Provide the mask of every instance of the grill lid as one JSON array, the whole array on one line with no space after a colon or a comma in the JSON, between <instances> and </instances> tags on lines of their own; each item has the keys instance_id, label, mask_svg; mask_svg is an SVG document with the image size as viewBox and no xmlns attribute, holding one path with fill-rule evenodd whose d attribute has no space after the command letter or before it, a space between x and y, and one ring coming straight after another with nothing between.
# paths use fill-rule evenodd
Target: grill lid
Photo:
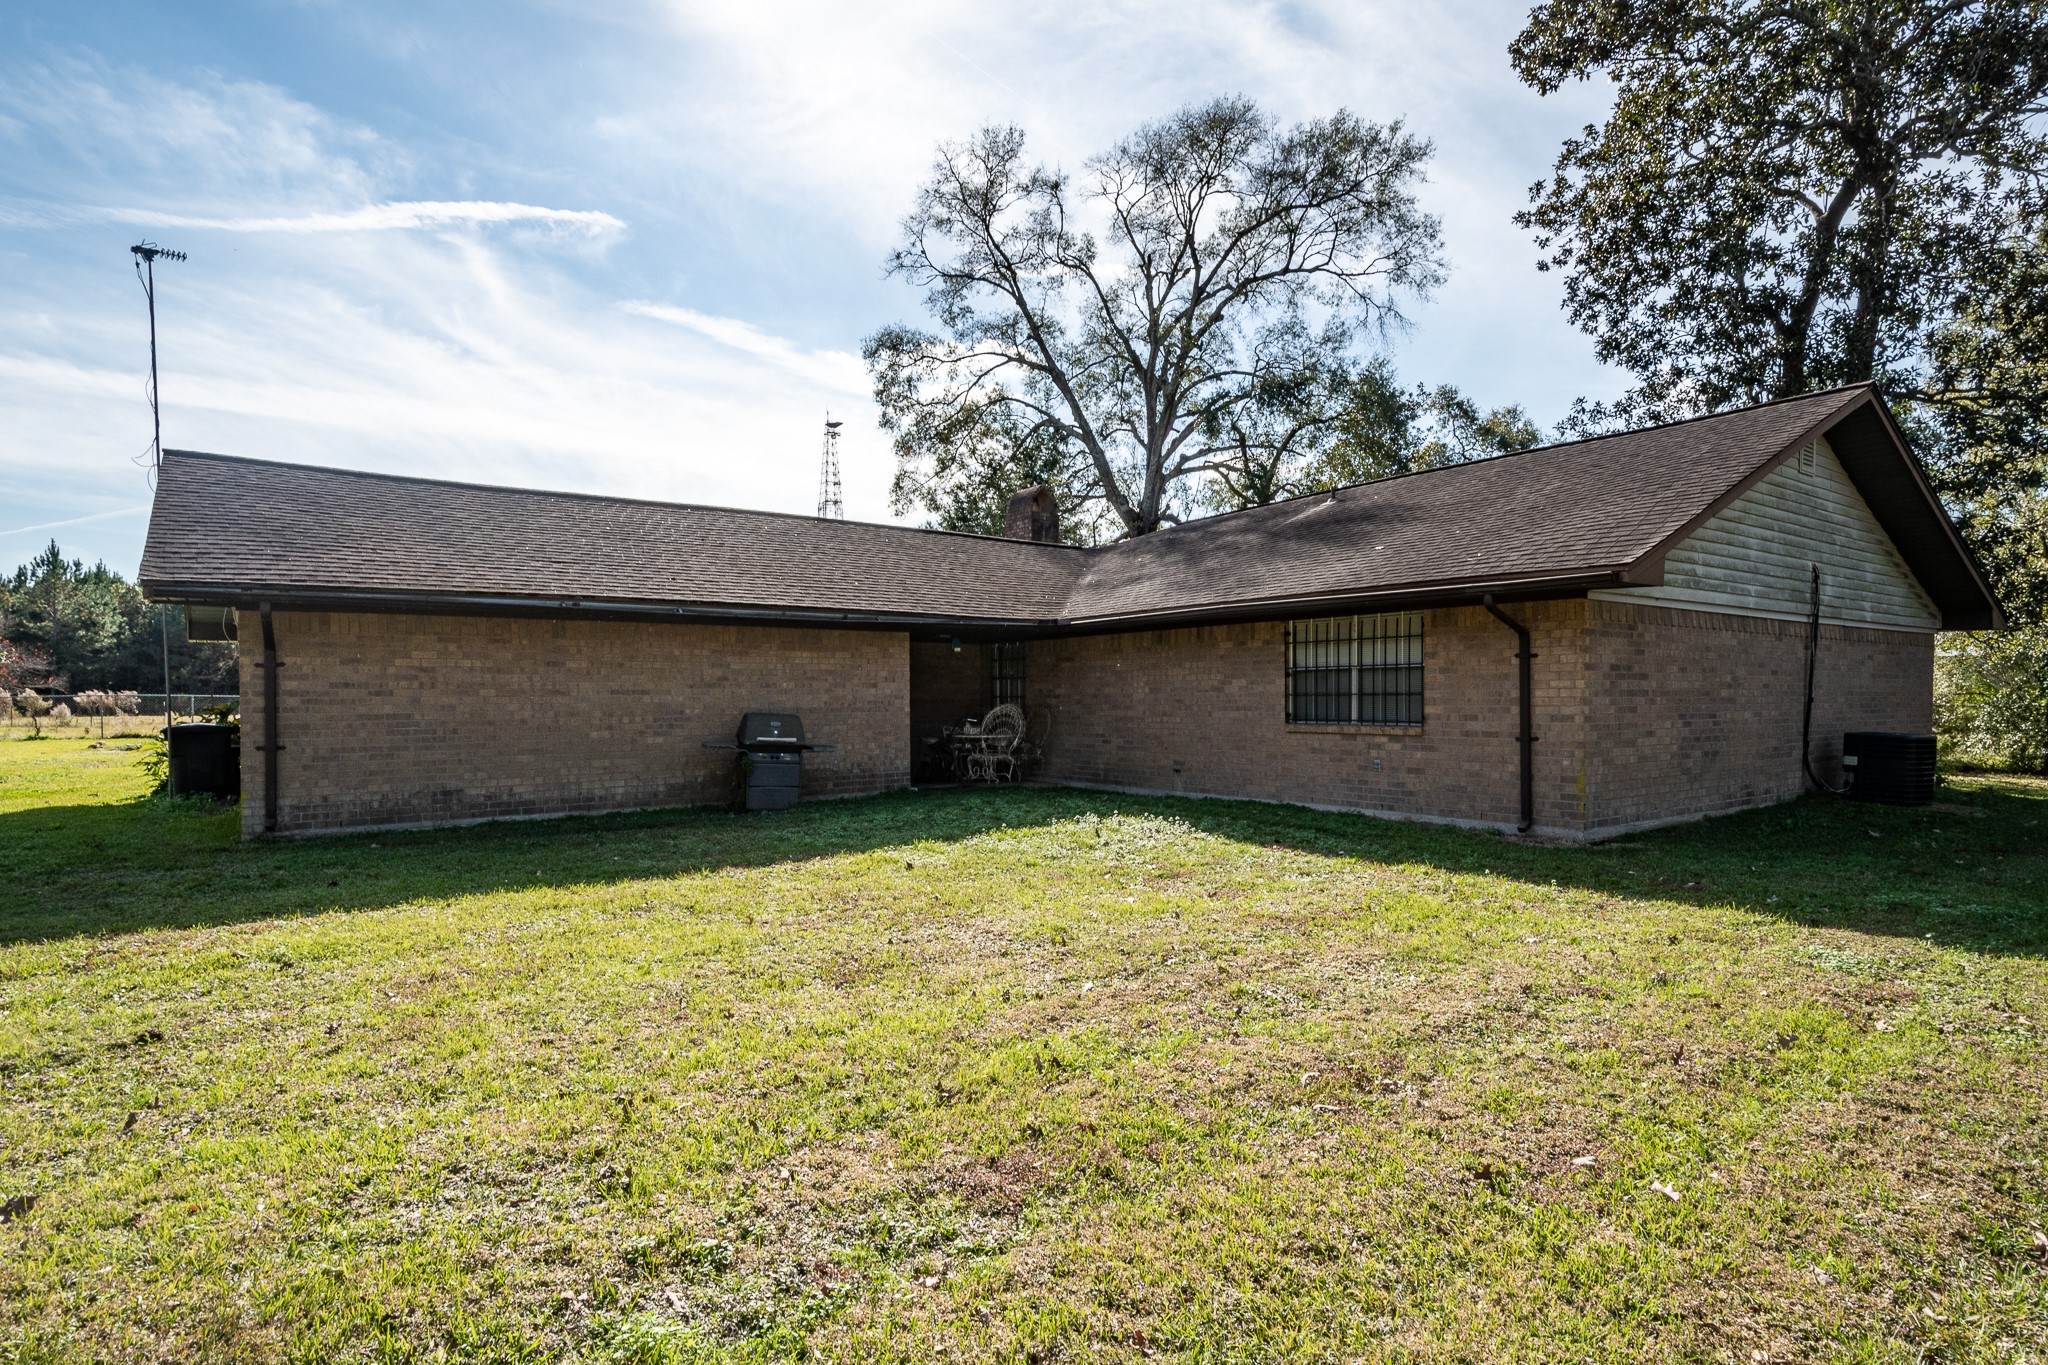
<instances>
[{"instance_id":1,"label":"grill lid","mask_svg":"<svg viewBox=\"0 0 2048 1365\"><path fill-rule=\"evenodd\" d=\"M805 747L803 726L799 716L792 713L749 712L742 717L737 734L737 745L743 748L794 748Z\"/></svg>"}]
</instances>

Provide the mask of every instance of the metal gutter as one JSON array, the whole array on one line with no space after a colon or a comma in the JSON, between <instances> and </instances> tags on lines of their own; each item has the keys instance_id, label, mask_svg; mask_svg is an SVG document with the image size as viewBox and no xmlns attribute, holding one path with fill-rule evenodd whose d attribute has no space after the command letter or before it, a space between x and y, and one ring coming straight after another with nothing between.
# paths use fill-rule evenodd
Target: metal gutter
<instances>
[{"instance_id":1,"label":"metal gutter","mask_svg":"<svg viewBox=\"0 0 2048 1365\"><path fill-rule=\"evenodd\" d=\"M276 833L278 822L278 755L281 750L278 733L279 685L278 669L282 666L278 659L273 623L272 603L266 600L259 604L263 657L259 666L264 673L264 742L260 747L264 755L264 804L263 833Z\"/></svg>"},{"instance_id":2,"label":"metal gutter","mask_svg":"<svg viewBox=\"0 0 2048 1365\"><path fill-rule=\"evenodd\" d=\"M172 583L143 583L143 593L150 600L246 607L269 601L278 610L348 610L480 615L584 616L613 619L761 623L876 629L962 629L997 631L1041 628L1060 624L1054 620L994 617L943 617L898 613L694 604L669 604L593 599L471 594L419 594Z\"/></svg>"},{"instance_id":3,"label":"metal gutter","mask_svg":"<svg viewBox=\"0 0 2048 1365\"><path fill-rule=\"evenodd\" d=\"M1071 630L1095 633L1122 628L1164 628L1172 625L1235 620L1271 619L1277 615L1296 612L1328 612L1393 602L1446 605L1481 604L1484 598L1496 595L1520 598L1579 595L1590 589L1631 586L1637 582L1625 565L1578 573L1475 581L1456 581L1349 592L1216 603L1194 608L1066 618L1056 624Z\"/></svg>"},{"instance_id":4,"label":"metal gutter","mask_svg":"<svg viewBox=\"0 0 2048 1365\"><path fill-rule=\"evenodd\" d=\"M1632 585L1636 578L1625 565L1583 573L1448 583L1208 604L1191 608L1067 618L952 617L772 607L675 604L477 594L422 594L148 582L141 585L148 600L248 607L269 601L278 610L373 611L790 625L829 628L931 631L990 638L1050 637L1272 619L1290 613L1327 613L1395 604L1477 604L1487 595L1515 598L1582 594L1589 589Z\"/></svg>"}]
</instances>

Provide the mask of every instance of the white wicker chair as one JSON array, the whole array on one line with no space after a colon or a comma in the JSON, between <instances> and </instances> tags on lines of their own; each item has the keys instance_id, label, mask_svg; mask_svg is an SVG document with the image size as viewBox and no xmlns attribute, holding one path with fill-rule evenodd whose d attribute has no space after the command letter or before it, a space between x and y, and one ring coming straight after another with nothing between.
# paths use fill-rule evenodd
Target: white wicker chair
<instances>
[{"instance_id":1,"label":"white wicker chair","mask_svg":"<svg viewBox=\"0 0 2048 1365\"><path fill-rule=\"evenodd\" d=\"M1015 780L1019 773L1019 751L1024 741L1025 719L1022 709L1010 703L994 707L984 718L975 737L975 746L967 753L966 767L968 780L992 783Z\"/></svg>"}]
</instances>

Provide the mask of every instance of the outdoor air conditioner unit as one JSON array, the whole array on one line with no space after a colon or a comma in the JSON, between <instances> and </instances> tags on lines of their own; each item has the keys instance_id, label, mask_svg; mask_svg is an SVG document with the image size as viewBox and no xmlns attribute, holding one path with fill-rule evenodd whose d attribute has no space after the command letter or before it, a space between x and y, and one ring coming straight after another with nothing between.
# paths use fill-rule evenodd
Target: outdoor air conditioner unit
<instances>
[{"instance_id":1,"label":"outdoor air conditioner unit","mask_svg":"<svg viewBox=\"0 0 2048 1365\"><path fill-rule=\"evenodd\" d=\"M1851 732L1844 734L1842 761L1850 799L1899 806L1925 806L1933 801L1936 781L1936 738L1932 735L1877 732Z\"/></svg>"}]
</instances>

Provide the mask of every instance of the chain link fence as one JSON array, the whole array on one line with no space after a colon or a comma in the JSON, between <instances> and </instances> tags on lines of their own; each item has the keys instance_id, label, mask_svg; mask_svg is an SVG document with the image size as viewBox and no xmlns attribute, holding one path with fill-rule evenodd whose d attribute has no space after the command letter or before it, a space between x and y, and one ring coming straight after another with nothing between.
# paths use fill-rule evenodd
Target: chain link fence
<instances>
[{"instance_id":1,"label":"chain link fence","mask_svg":"<svg viewBox=\"0 0 2048 1365\"><path fill-rule=\"evenodd\" d=\"M19 693L11 697L0 690L0 708L6 726L39 729L88 723L97 728L141 718L167 718L171 722L198 719L224 706L239 709L239 694L228 693L104 691L66 692L38 687L31 690L39 702Z\"/></svg>"}]
</instances>

